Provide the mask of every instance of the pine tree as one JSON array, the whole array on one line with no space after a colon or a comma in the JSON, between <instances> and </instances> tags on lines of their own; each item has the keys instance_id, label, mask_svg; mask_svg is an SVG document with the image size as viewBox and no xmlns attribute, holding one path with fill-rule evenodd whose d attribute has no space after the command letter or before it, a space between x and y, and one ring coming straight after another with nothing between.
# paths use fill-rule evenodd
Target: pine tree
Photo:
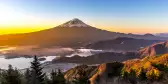
<instances>
[{"instance_id":1,"label":"pine tree","mask_svg":"<svg viewBox=\"0 0 168 84\"><path fill-rule=\"evenodd\" d=\"M64 75L60 69L58 69L57 78L58 76L59 82L58 84L65 84L66 82L65 77L64 79Z\"/></svg>"},{"instance_id":2,"label":"pine tree","mask_svg":"<svg viewBox=\"0 0 168 84\"><path fill-rule=\"evenodd\" d=\"M25 84L32 84L30 82L31 74L29 69L26 69L26 72L24 74Z\"/></svg>"},{"instance_id":3,"label":"pine tree","mask_svg":"<svg viewBox=\"0 0 168 84\"><path fill-rule=\"evenodd\" d=\"M37 57L38 56L34 56L34 59L32 63L31 61L31 72L30 70L31 74L31 82L30 80L31 84L44 84L44 81L45 75L42 71L43 68L42 68L40 63Z\"/></svg>"},{"instance_id":4,"label":"pine tree","mask_svg":"<svg viewBox=\"0 0 168 84\"><path fill-rule=\"evenodd\" d=\"M22 79L21 75L17 69L13 69L12 65L9 65L9 66L8 70L4 71L3 71L1 75L2 75L1 80L1 84L21 84L22 83Z\"/></svg>"},{"instance_id":5,"label":"pine tree","mask_svg":"<svg viewBox=\"0 0 168 84\"><path fill-rule=\"evenodd\" d=\"M57 79L57 75L56 71L52 70L52 72L50 74L51 80L51 84L57 84L58 83Z\"/></svg>"},{"instance_id":6,"label":"pine tree","mask_svg":"<svg viewBox=\"0 0 168 84\"><path fill-rule=\"evenodd\" d=\"M99 83L101 79L99 74L98 73L96 80L97 84L99 84Z\"/></svg>"},{"instance_id":7,"label":"pine tree","mask_svg":"<svg viewBox=\"0 0 168 84\"><path fill-rule=\"evenodd\" d=\"M45 75L44 80L44 84L51 84L51 82L47 75Z\"/></svg>"},{"instance_id":8,"label":"pine tree","mask_svg":"<svg viewBox=\"0 0 168 84\"><path fill-rule=\"evenodd\" d=\"M136 75L136 74L135 70L131 69L129 73L129 82L132 84L137 84Z\"/></svg>"},{"instance_id":9,"label":"pine tree","mask_svg":"<svg viewBox=\"0 0 168 84\"><path fill-rule=\"evenodd\" d=\"M141 71L138 77L139 77L140 80L146 80L147 79L146 74L143 68L141 68Z\"/></svg>"},{"instance_id":10,"label":"pine tree","mask_svg":"<svg viewBox=\"0 0 168 84\"><path fill-rule=\"evenodd\" d=\"M53 70L52 71L50 74L51 76L50 75L51 79L51 84L66 84L66 81L63 74L59 68L58 71L59 72L57 72Z\"/></svg>"}]
</instances>

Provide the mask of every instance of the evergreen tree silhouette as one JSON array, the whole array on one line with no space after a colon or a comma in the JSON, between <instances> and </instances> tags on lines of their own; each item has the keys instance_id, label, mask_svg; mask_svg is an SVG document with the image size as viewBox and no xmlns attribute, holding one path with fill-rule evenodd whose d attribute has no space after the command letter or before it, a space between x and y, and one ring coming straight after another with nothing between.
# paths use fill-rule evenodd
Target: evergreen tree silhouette
<instances>
[{"instance_id":1,"label":"evergreen tree silhouette","mask_svg":"<svg viewBox=\"0 0 168 84\"><path fill-rule=\"evenodd\" d=\"M30 70L28 69L26 69L26 72L24 74L25 84L32 84L30 83L31 75Z\"/></svg>"},{"instance_id":2,"label":"evergreen tree silhouette","mask_svg":"<svg viewBox=\"0 0 168 84\"><path fill-rule=\"evenodd\" d=\"M22 79L21 75L17 69L13 69L12 65L9 65L8 70L2 72L1 75L1 84L21 84L22 82L22 80L21 77Z\"/></svg>"},{"instance_id":3,"label":"evergreen tree silhouette","mask_svg":"<svg viewBox=\"0 0 168 84\"><path fill-rule=\"evenodd\" d=\"M66 81L63 74L59 68L58 71L51 70L53 71L50 73L51 77L50 75L51 79L51 84L66 84Z\"/></svg>"},{"instance_id":4,"label":"evergreen tree silhouette","mask_svg":"<svg viewBox=\"0 0 168 84\"><path fill-rule=\"evenodd\" d=\"M45 75L42 71L43 68L42 67L37 57L38 56L34 56L34 59L32 63L31 61L31 68L30 72L31 76L31 81L30 79L31 84L44 84Z\"/></svg>"}]
</instances>

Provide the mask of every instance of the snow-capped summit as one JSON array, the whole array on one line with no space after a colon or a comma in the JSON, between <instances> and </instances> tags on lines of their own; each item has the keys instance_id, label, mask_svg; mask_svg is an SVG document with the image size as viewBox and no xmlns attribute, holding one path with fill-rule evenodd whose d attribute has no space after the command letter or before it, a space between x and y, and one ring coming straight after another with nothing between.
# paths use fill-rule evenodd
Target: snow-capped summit
<instances>
[{"instance_id":1,"label":"snow-capped summit","mask_svg":"<svg viewBox=\"0 0 168 84\"><path fill-rule=\"evenodd\" d=\"M86 24L82 21L77 18L75 18L59 26L62 27L92 27Z\"/></svg>"}]
</instances>

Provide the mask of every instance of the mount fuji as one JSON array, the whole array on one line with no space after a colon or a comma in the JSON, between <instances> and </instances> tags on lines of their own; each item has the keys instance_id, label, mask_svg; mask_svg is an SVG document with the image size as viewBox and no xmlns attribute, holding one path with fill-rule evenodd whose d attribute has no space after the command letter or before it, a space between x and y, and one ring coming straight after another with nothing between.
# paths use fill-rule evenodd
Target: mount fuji
<instances>
[{"instance_id":1,"label":"mount fuji","mask_svg":"<svg viewBox=\"0 0 168 84\"><path fill-rule=\"evenodd\" d=\"M47 46L53 46L70 47L80 47L88 44L91 43L99 41L113 39L119 37L127 37L140 39L157 40L159 39L164 40L168 38L164 38L155 36L148 36L131 34L127 34L115 32L112 32L96 28L91 26L76 18L69 21L57 26L53 28L48 29L36 32L27 33L23 34L14 34L4 35L0 35L0 46L9 45L9 46L18 45L32 45Z\"/></svg>"}]
</instances>

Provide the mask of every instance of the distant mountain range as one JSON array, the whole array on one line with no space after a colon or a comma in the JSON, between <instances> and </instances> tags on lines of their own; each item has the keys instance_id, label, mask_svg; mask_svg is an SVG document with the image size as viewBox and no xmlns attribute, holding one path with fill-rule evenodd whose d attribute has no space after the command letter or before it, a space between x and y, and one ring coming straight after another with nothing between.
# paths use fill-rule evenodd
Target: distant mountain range
<instances>
[{"instance_id":1,"label":"distant mountain range","mask_svg":"<svg viewBox=\"0 0 168 84\"><path fill-rule=\"evenodd\" d=\"M63 57L57 58L52 61L54 63L74 63L89 64L97 64L106 63L114 61L120 61L118 62L126 61L126 60L138 58L137 53L135 52L127 52L123 53L111 52L102 52L104 53L100 53L85 57L83 57L76 55L72 57Z\"/></svg>"},{"instance_id":2,"label":"distant mountain range","mask_svg":"<svg viewBox=\"0 0 168 84\"><path fill-rule=\"evenodd\" d=\"M87 48L96 49L110 50L108 49L115 51L135 51L140 50L140 49L150 45L158 42L162 42L164 40L149 40L139 39L124 37L118 37L118 38L110 40L99 41L94 43L89 44L85 47Z\"/></svg>"},{"instance_id":3,"label":"distant mountain range","mask_svg":"<svg viewBox=\"0 0 168 84\"><path fill-rule=\"evenodd\" d=\"M142 35L128 34L113 32L108 31L99 29L86 24L80 20L76 18L65 23L53 28L36 32L21 34L14 34L4 35L0 35L0 46L9 45L38 45L43 47L54 46L71 47L80 47L86 45L86 44L95 42L105 40L113 39L119 37L127 37L140 39L157 40L164 40L168 39L164 37L159 37L152 35Z\"/></svg>"},{"instance_id":4,"label":"distant mountain range","mask_svg":"<svg viewBox=\"0 0 168 84\"><path fill-rule=\"evenodd\" d=\"M168 37L168 33L157 33L156 36L164 37Z\"/></svg>"},{"instance_id":5,"label":"distant mountain range","mask_svg":"<svg viewBox=\"0 0 168 84\"><path fill-rule=\"evenodd\" d=\"M132 52L127 52L126 50L122 52L115 52L117 51L111 52L104 52L92 55L93 56L83 57L78 56L68 57L62 57L58 59L54 59L53 62L55 63L59 62L57 63L65 63L63 62L67 63L65 62L72 63L78 63L91 64L95 64L106 63L114 61L118 61L120 62L125 61L131 59L137 59L135 58L139 59L147 57L160 56L158 55L167 54L168 52L168 41L164 41L166 42L161 42L155 43L151 45L145 47L136 51ZM129 46L132 46L130 43Z\"/></svg>"}]
</instances>

